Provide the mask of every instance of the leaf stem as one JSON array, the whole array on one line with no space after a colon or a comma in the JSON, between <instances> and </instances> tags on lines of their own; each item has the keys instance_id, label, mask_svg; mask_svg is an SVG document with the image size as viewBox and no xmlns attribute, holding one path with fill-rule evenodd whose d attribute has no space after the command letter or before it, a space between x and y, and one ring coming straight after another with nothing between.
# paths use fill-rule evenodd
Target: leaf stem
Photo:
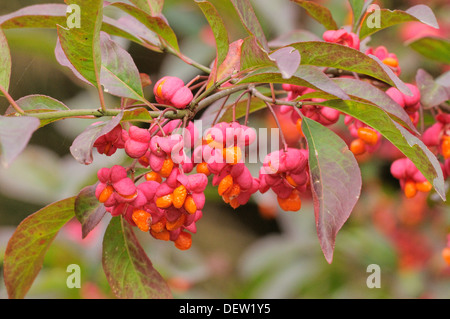
<instances>
[{"instance_id":1,"label":"leaf stem","mask_svg":"<svg viewBox=\"0 0 450 319\"><path fill-rule=\"evenodd\" d=\"M25 113L23 109L18 105L7 91L1 84L0 86L0 90L9 102L14 109L19 113L23 115Z\"/></svg>"}]
</instances>

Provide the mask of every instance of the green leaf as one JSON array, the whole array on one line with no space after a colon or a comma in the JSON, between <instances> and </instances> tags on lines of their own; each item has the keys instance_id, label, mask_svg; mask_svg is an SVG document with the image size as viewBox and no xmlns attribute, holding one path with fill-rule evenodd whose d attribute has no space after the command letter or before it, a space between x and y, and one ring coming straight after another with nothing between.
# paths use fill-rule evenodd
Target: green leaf
<instances>
[{"instance_id":1,"label":"green leaf","mask_svg":"<svg viewBox=\"0 0 450 319\"><path fill-rule=\"evenodd\" d=\"M363 17L363 15L368 7L373 1L374 0L349 0L350 5L352 9L352 28L353 32L356 32L360 22Z\"/></svg>"},{"instance_id":2,"label":"green leaf","mask_svg":"<svg viewBox=\"0 0 450 319\"><path fill-rule=\"evenodd\" d=\"M434 80L432 76L423 69L419 69L416 74L416 83L419 90L420 91L421 103L424 108L431 108L439 105L450 99L450 92L447 92L447 89Z\"/></svg>"},{"instance_id":3,"label":"green leaf","mask_svg":"<svg viewBox=\"0 0 450 319\"><path fill-rule=\"evenodd\" d=\"M47 110L51 111L62 110L68 110L69 108L63 103L51 97L44 95L35 94L31 95L25 96L17 100L16 102L21 109L25 111L30 110ZM15 113L15 109L11 106L7 109L6 114Z\"/></svg>"},{"instance_id":4,"label":"green leaf","mask_svg":"<svg viewBox=\"0 0 450 319\"><path fill-rule=\"evenodd\" d=\"M374 104L379 107L392 116L396 118L397 121L406 126L415 133L419 134L409 116L402 107L383 91L379 89L367 82L354 79L344 78L337 78L332 80L350 96L365 100Z\"/></svg>"},{"instance_id":5,"label":"green leaf","mask_svg":"<svg viewBox=\"0 0 450 319\"><path fill-rule=\"evenodd\" d=\"M270 66L276 66L275 60L271 59L268 54L260 45L257 40L255 36L250 36L244 39L241 47L241 51L240 66L241 71Z\"/></svg>"},{"instance_id":6,"label":"green leaf","mask_svg":"<svg viewBox=\"0 0 450 319\"><path fill-rule=\"evenodd\" d=\"M57 28L57 25L65 26L67 19L66 15L67 5L61 4L39 4L26 7L6 15L0 17L0 26L4 29L27 28ZM117 20L104 16L102 26L102 30L110 34L110 35L119 36L148 47L147 42L153 43L153 41L148 41L146 37L142 38L140 36L140 32L134 28L129 28L121 19Z\"/></svg>"},{"instance_id":7,"label":"green leaf","mask_svg":"<svg viewBox=\"0 0 450 319\"><path fill-rule=\"evenodd\" d=\"M101 58L100 82L106 92L110 94L141 101L145 100L140 79L139 72L135 64L133 59L129 53L110 38L108 34L101 32L100 36Z\"/></svg>"},{"instance_id":8,"label":"green leaf","mask_svg":"<svg viewBox=\"0 0 450 319\"><path fill-rule=\"evenodd\" d=\"M113 217L105 233L103 243L103 252L102 261L105 274L114 294L119 298L138 299L173 298L167 284L158 272L154 269L150 260L141 246L136 237L130 224L121 217Z\"/></svg>"},{"instance_id":9,"label":"green leaf","mask_svg":"<svg viewBox=\"0 0 450 319\"><path fill-rule=\"evenodd\" d=\"M4 265L4 278L9 298L14 299L24 298L43 265L45 254L58 232L70 219L74 217L74 207L75 197L71 197L51 204L29 216L20 223L9 241L5 252Z\"/></svg>"},{"instance_id":10,"label":"green leaf","mask_svg":"<svg viewBox=\"0 0 450 319\"><path fill-rule=\"evenodd\" d=\"M37 118L24 116L10 117L0 116L0 162L4 167L8 167L14 160L26 147L34 131L39 128L40 122Z\"/></svg>"},{"instance_id":11,"label":"green leaf","mask_svg":"<svg viewBox=\"0 0 450 319\"><path fill-rule=\"evenodd\" d=\"M81 224L82 228L82 238L85 238L98 224L105 214L106 212L104 205L99 202L95 195L96 185L91 185L83 188L76 197L74 205L75 215L78 220Z\"/></svg>"},{"instance_id":12,"label":"green leaf","mask_svg":"<svg viewBox=\"0 0 450 319\"><path fill-rule=\"evenodd\" d=\"M332 262L336 236L338 232L347 220L360 196L362 182L361 175L358 164L353 154L349 149L344 141L333 132L320 124L306 117L302 117L302 130L304 134L308 145L309 155L309 164L310 180L313 199L317 233L322 250L328 263Z\"/></svg>"},{"instance_id":13,"label":"green leaf","mask_svg":"<svg viewBox=\"0 0 450 319\"><path fill-rule=\"evenodd\" d=\"M161 14L164 2L164 0L130 0L130 2L143 11L153 16L157 16Z\"/></svg>"},{"instance_id":14,"label":"green leaf","mask_svg":"<svg viewBox=\"0 0 450 319\"><path fill-rule=\"evenodd\" d=\"M229 47L229 39L228 32L222 19L214 6L210 2L203 0L196 0L197 5L199 6L206 18L213 32L216 44L217 65L221 65L225 59L227 55Z\"/></svg>"},{"instance_id":15,"label":"green leaf","mask_svg":"<svg viewBox=\"0 0 450 319\"><path fill-rule=\"evenodd\" d=\"M361 52L352 48L337 44L318 41L310 41L289 44L289 46L298 50L301 56L301 65L312 65L326 67L331 67L367 75L396 87L402 92L408 95L410 92L406 85L388 68L384 68L380 60L373 58Z\"/></svg>"},{"instance_id":16,"label":"green leaf","mask_svg":"<svg viewBox=\"0 0 450 319\"><path fill-rule=\"evenodd\" d=\"M101 52L100 49L100 29L102 24L103 14L103 0L66 0L67 5L74 4L79 5L81 9L81 28L65 28L59 25L57 27L59 40L62 48L67 58L76 70L88 81L96 87L100 85Z\"/></svg>"},{"instance_id":17,"label":"green leaf","mask_svg":"<svg viewBox=\"0 0 450 319\"><path fill-rule=\"evenodd\" d=\"M282 74L273 69L266 69L258 70L242 79L239 83L285 83L308 87L331 94L342 99L349 99L348 95L336 84L321 71L316 67L309 65L300 65L296 73L288 79L284 78Z\"/></svg>"},{"instance_id":18,"label":"green leaf","mask_svg":"<svg viewBox=\"0 0 450 319\"><path fill-rule=\"evenodd\" d=\"M144 11L137 8L131 5L125 3L119 2L115 2L110 5L118 8L132 16L158 35L171 47L176 51L179 51L178 41L176 35L167 23L165 19L159 16L152 16Z\"/></svg>"},{"instance_id":19,"label":"green leaf","mask_svg":"<svg viewBox=\"0 0 450 319\"><path fill-rule=\"evenodd\" d=\"M142 107L138 107L136 108L132 108L125 110L123 115L122 122L126 121L130 121L130 122L134 121L143 122L149 122L147 123L153 122L153 119L151 115L147 109Z\"/></svg>"},{"instance_id":20,"label":"green leaf","mask_svg":"<svg viewBox=\"0 0 450 319\"><path fill-rule=\"evenodd\" d=\"M325 7L319 4L312 1L296 0L290 0L304 8L309 15L324 26L327 30L338 30L338 25L334 20L330 11Z\"/></svg>"},{"instance_id":21,"label":"green leaf","mask_svg":"<svg viewBox=\"0 0 450 319\"><path fill-rule=\"evenodd\" d=\"M412 7L404 11L400 10L396 10L380 9L379 11L372 13L373 14L380 14L379 19L380 25L375 27L368 24L369 19L371 19L371 14L369 14L366 16L361 25L360 34L360 39L364 39L364 38L388 27L402 23L406 22L417 21L421 22L437 29L440 27L432 10L426 5L421 4Z\"/></svg>"},{"instance_id":22,"label":"green leaf","mask_svg":"<svg viewBox=\"0 0 450 319\"><path fill-rule=\"evenodd\" d=\"M269 51L268 43L261 26L256 15L252 6L250 0L231 0L231 1L237 12L243 25L250 35L253 35L258 41L262 47L265 51Z\"/></svg>"},{"instance_id":23,"label":"green leaf","mask_svg":"<svg viewBox=\"0 0 450 319\"><path fill-rule=\"evenodd\" d=\"M447 39L431 36L428 36L420 38L414 40L408 44L414 50L426 57L432 60L446 64L450 64L450 41Z\"/></svg>"},{"instance_id":24,"label":"green leaf","mask_svg":"<svg viewBox=\"0 0 450 319\"><path fill-rule=\"evenodd\" d=\"M8 42L2 29L0 27L0 66L1 64L0 73L0 86L7 92L9 89L10 80L11 72L11 57ZM1 91L0 95L3 95Z\"/></svg>"},{"instance_id":25,"label":"green leaf","mask_svg":"<svg viewBox=\"0 0 450 319\"><path fill-rule=\"evenodd\" d=\"M443 174L440 164L434 154L427 148L423 142L389 117L386 112L371 104L350 100L346 101L336 100L329 100L331 101L319 102L315 104L334 108L355 118L363 122L377 131L387 139L415 164L417 168L434 187L437 193L445 200L445 188Z\"/></svg>"},{"instance_id":26,"label":"green leaf","mask_svg":"<svg viewBox=\"0 0 450 319\"><path fill-rule=\"evenodd\" d=\"M93 159L92 152L93 146L96 140L101 136L108 133L117 126L120 122L123 116L123 111L116 116L109 120L102 122L97 122L92 124L88 127L79 135L75 139L70 147L70 151L73 157L79 162L86 165L92 163Z\"/></svg>"}]
</instances>

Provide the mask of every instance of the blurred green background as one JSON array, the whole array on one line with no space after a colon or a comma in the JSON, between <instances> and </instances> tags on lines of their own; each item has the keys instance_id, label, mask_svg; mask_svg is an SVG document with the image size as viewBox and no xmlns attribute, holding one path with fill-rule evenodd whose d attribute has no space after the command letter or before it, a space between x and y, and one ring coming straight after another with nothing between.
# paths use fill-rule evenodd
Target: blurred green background
<instances>
[{"instance_id":1,"label":"blurred green background","mask_svg":"<svg viewBox=\"0 0 450 319\"><path fill-rule=\"evenodd\" d=\"M234 210L222 202L215 188L207 188L207 202L202 219L197 223L198 231L193 237L193 247L188 251L178 251L171 243L157 241L147 235L138 235L154 266L169 282L176 297L183 298L450 298L450 270L440 256L450 230L450 213L448 205L438 201L434 195L407 200L399 192L398 182L390 176L389 167L394 157L386 148L369 158L360 159L363 181L362 196L351 216L338 235L333 264L328 264L323 257L316 234L313 208L310 200L305 199L300 213L279 211L271 194L255 195L249 204ZM76 195L83 186L94 184L98 169L119 163L126 158L119 152L110 158L96 155L92 165L84 166L76 162L69 153L71 143L92 121L71 119L56 122L37 131L26 149L8 169L0 167L0 268L7 243L17 225L27 216L53 201ZM114 298L101 268L101 240L109 218L105 219L86 239L81 240L79 223L75 220L61 230L45 258L44 266L28 294L27 298ZM10 93L15 99L31 94L45 94L62 101L71 108L99 107L96 92L79 81L66 69L57 63L53 54L56 41L56 30L26 29L6 31L13 62ZM193 0L166 0L163 13L180 39L182 53L208 66L214 54L209 27ZM306 15L300 7L287 0L253 0L253 4L269 41L296 29L306 29L320 37L325 29ZM417 68L424 68L435 77L449 68L422 57L406 46L409 23L375 33L369 46L384 45L398 56L402 69L401 80L413 83ZM200 72L174 57L153 52L118 38L119 43L131 53L140 72L148 73L154 82L163 75L177 75L187 82ZM443 37L449 38L450 4L446 1L379 1L380 6L391 9L406 9L421 2L431 7L437 16ZM247 36L228 0L210 0L217 8L229 29L231 41ZM343 0L321 1L329 7L340 26L349 22L347 1ZM58 1L17 0L0 2L0 16L29 5L41 3L63 3ZM81 289L66 287L67 267L70 263L81 266ZM370 274L366 268L371 264L378 264L381 270L381 288L368 288L366 281ZM251 117L250 125L254 127L273 125L269 115L259 111ZM0 114L4 113L9 103L0 98ZM0 298L8 298L1 278L0 283ZM107 96L107 104L118 105L117 98ZM252 172L255 177L259 167L252 165ZM108 9L107 14L114 16L118 13ZM342 122L335 129L342 130Z\"/></svg>"}]
</instances>

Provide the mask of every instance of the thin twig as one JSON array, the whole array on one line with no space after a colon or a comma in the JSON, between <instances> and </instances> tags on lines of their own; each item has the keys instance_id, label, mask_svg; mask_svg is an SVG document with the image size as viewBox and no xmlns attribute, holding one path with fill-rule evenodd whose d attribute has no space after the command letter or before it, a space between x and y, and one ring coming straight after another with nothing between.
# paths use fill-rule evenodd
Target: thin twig
<instances>
[{"instance_id":1,"label":"thin twig","mask_svg":"<svg viewBox=\"0 0 450 319\"><path fill-rule=\"evenodd\" d=\"M283 144L283 148L285 152L287 152L288 146L286 141L280 124L275 112L269 102L265 101L264 101L267 106L272 114L276 123L276 124L280 131L280 136Z\"/></svg>"},{"instance_id":2,"label":"thin twig","mask_svg":"<svg viewBox=\"0 0 450 319\"><path fill-rule=\"evenodd\" d=\"M24 111L15 101L3 86L0 85L0 90L9 102L14 109L19 113L23 115L25 113Z\"/></svg>"}]
</instances>

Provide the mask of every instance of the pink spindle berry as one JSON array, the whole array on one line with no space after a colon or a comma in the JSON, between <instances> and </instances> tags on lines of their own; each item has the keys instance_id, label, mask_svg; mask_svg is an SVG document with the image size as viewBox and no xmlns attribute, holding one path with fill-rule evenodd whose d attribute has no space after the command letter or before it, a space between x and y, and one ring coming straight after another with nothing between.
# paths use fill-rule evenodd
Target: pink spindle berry
<instances>
[{"instance_id":1,"label":"pink spindle berry","mask_svg":"<svg viewBox=\"0 0 450 319\"><path fill-rule=\"evenodd\" d=\"M139 158L145 154L149 148L149 144L151 136L148 130L132 125L127 133L125 130L123 135L125 140L125 151L130 157L135 158Z\"/></svg>"},{"instance_id":2,"label":"pink spindle berry","mask_svg":"<svg viewBox=\"0 0 450 319\"><path fill-rule=\"evenodd\" d=\"M95 142L93 146L98 149L98 153L103 154L110 156L114 154L117 151L115 150L124 148L125 141L122 136L123 130L120 124L112 130L106 134L99 137Z\"/></svg>"},{"instance_id":3,"label":"pink spindle berry","mask_svg":"<svg viewBox=\"0 0 450 319\"><path fill-rule=\"evenodd\" d=\"M370 48L366 50L365 54L370 55L368 54L373 55L380 59L383 63L390 67L392 70L396 75L400 75L401 71L401 70L397 56L393 53L389 53L386 47L382 46L379 46L375 48Z\"/></svg>"},{"instance_id":4,"label":"pink spindle berry","mask_svg":"<svg viewBox=\"0 0 450 319\"><path fill-rule=\"evenodd\" d=\"M154 87L154 93L156 101L159 103L173 106L179 109L184 109L193 100L193 95L190 89L185 86L183 81L179 78L170 76L165 76L156 83Z\"/></svg>"},{"instance_id":5,"label":"pink spindle berry","mask_svg":"<svg viewBox=\"0 0 450 319\"><path fill-rule=\"evenodd\" d=\"M99 201L103 203L107 207L116 205L122 203L129 203L135 200L137 196L137 188L131 179L127 177L127 173L125 168L119 165L114 165L113 167L100 169L97 174L99 181L95 191L95 195Z\"/></svg>"},{"instance_id":6,"label":"pink spindle berry","mask_svg":"<svg viewBox=\"0 0 450 319\"><path fill-rule=\"evenodd\" d=\"M340 44L343 45L359 50L360 45L360 41L358 37L355 33L349 32L343 29L339 29L341 30L329 30L325 31L323 35L323 39L327 42Z\"/></svg>"}]
</instances>

